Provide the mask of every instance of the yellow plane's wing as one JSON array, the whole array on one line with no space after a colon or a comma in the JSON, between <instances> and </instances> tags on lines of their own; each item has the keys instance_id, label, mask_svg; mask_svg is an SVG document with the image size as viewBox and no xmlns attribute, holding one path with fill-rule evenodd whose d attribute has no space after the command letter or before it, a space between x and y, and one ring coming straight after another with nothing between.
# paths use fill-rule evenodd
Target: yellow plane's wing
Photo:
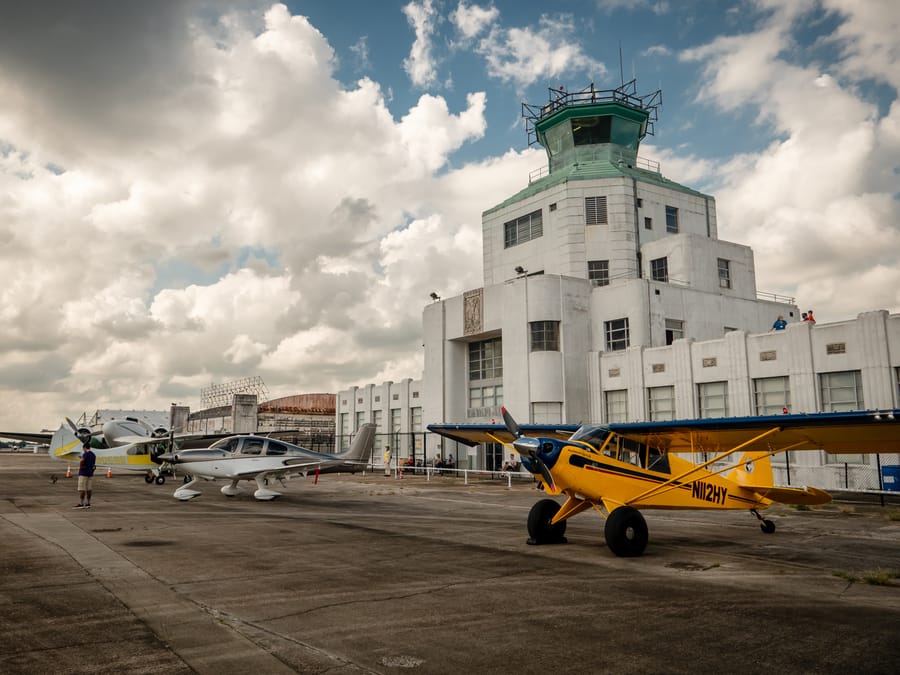
<instances>
[{"instance_id":1,"label":"yellow plane's wing","mask_svg":"<svg viewBox=\"0 0 900 675\"><path fill-rule=\"evenodd\" d=\"M432 424L427 427L429 431L470 446L485 443L501 442L511 444L515 439L503 424ZM551 438L566 440L579 429L579 425L564 424L558 425L546 425L524 424L519 427L523 436Z\"/></svg>"},{"instance_id":2,"label":"yellow plane's wing","mask_svg":"<svg viewBox=\"0 0 900 675\"><path fill-rule=\"evenodd\" d=\"M745 443L756 435L768 430L775 431L744 447L745 451L770 451L780 448L794 450L822 450L829 453L856 453L863 454L900 452L900 410L886 410L812 414L684 420L660 422L611 424L608 428L621 436L676 453L689 453L695 451L716 453Z\"/></svg>"}]
</instances>

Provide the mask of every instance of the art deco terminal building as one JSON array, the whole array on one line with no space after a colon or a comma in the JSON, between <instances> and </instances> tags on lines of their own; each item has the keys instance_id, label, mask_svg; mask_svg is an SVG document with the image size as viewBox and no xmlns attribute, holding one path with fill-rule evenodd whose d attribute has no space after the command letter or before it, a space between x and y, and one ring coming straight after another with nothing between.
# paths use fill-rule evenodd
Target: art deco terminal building
<instances>
[{"instance_id":1,"label":"art deco terminal building","mask_svg":"<svg viewBox=\"0 0 900 675\"><path fill-rule=\"evenodd\" d=\"M665 178L656 164L639 158L639 146L656 121L660 92L638 97L633 82L613 90L553 91L546 106L523 106L530 139L545 148L549 166L534 173L522 190L483 213L483 286L425 306L423 314L425 360L422 380L403 382L405 406L391 409L391 382L338 393L338 425L343 433L376 415L372 390L385 394L377 418L394 421L378 431L417 432L432 421L474 423L498 420L502 403L522 422L563 423L661 420L897 407L900 372L900 316L877 310L842 323L815 326L801 321L795 300L757 289L753 252L747 246L718 239L715 198ZM799 453L789 459L791 480L833 486L830 471L843 482L858 465L864 474L869 458L829 458ZM493 469L503 448L467 449L431 436L423 438L427 455L455 453L458 465ZM786 330L770 330L778 315L788 320ZM878 463L898 464L897 456L885 456Z\"/></svg>"}]
</instances>

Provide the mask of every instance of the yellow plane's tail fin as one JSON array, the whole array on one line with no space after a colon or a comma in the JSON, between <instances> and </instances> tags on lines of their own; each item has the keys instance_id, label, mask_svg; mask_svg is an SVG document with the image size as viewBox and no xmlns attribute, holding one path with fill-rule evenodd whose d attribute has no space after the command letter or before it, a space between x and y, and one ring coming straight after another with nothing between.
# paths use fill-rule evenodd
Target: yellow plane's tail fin
<instances>
[{"instance_id":1,"label":"yellow plane's tail fin","mask_svg":"<svg viewBox=\"0 0 900 675\"><path fill-rule=\"evenodd\" d=\"M726 477L739 485L750 489L761 488L771 488L774 484L774 478L770 458L767 452L763 451L745 452L738 465Z\"/></svg>"},{"instance_id":2,"label":"yellow plane's tail fin","mask_svg":"<svg viewBox=\"0 0 900 675\"><path fill-rule=\"evenodd\" d=\"M727 477L742 487L752 490L764 498L781 503L790 504L820 505L831 501L831 495L823 490L811 487L798 488L782 487L775 487L770 455L766 451L744 453L738 466L731 471Z\"/></svg>"}]
</instances>

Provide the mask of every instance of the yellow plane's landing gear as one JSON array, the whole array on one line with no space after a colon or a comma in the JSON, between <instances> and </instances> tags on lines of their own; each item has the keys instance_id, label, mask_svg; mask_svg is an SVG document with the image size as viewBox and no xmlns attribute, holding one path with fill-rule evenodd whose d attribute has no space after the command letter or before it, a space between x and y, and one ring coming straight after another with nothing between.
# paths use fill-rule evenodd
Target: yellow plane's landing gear
<instances>
[{"instance_id":1,"label":"yellow plane's landing gear","mask_svg":"<svg viewBox=\"0 0 900 675\"><path fill-rule=\"evenodd\" d=\"M605 539L608 547L617 557L637 557L642 555L648 542L648 529L645 519L638 509L628 506L621 506L612 511L607 518L605 528Z\"/></svg>"},{"instance_id":2,"label":"yellow plane's landing gear","mask_svg":"<svg viewBox=\"0 0 900 675\"><path fill-rule=\"evenodd\" d=\"M770 520L763 518L756 509L751 509L750 511L760 522L760 528L763 533L770 534L774 532L776 528L775 524Z\"/></svg>"},{"instance_id":3,"label":"yellow plane's landing gear","mask_svg":"<svg viewBox=\"0 0 900 675\"><path fill-rule=\"evenodd\" d=\"M566 520L551 525L550 521L560 509L560 504L551 499L544 499L535 503L529 513L527 524L529 536L527 543L533 545L554 544L567 543L565 535Z\"/></svg>"}]
</instances>

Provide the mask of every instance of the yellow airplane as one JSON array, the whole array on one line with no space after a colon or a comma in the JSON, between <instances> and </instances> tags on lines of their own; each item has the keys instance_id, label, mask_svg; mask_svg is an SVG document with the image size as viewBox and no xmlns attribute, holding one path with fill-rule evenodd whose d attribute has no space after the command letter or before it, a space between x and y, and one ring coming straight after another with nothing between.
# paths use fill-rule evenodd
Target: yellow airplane
<instances>
[{"instance_id":1,"label":"yellow airplane","mask_svg":"<svg viewBox=\"0 0 900 675\"><path fill-rule=\"evenodd\" d=\"M518 425L506 409L501 409L505 426L430 424L428 430L468 445L489 442L509 444L522 456L522 464L540 480L543 491L566 498L562 504L553 499L542 499L531 508L527 523L530 544L565 543L566 520L590 508L606 517L605 540L612 553L621 557L642 556L648 541L648 528L640 509L748 509L759 521L763 533L774 533L775 524L758 513L773 503L815 505L831 502L830 494L814 487L796 488L774 486L770 456L787 451L820 450L831 453L900 453L900 410L808 414L577 426Z\"/></svg>"}]
</instances>

